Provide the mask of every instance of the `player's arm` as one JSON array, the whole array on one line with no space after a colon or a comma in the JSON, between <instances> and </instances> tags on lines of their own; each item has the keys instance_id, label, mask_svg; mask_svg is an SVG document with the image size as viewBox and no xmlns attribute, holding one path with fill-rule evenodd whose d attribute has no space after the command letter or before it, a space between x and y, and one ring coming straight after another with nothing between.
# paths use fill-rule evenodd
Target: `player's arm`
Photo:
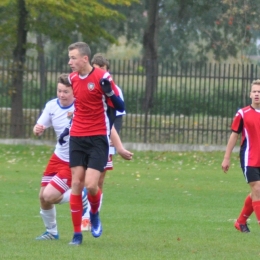
<instances>
[{"instance_id":1,"label":"player's arm","mask_svg":"<svg viewBox=\"0 0 260 260\"><path fill-rule=\"evenodd\" d=\"M231 154L236 144L239 134L235 132L232 132L231 134L228 142L227 145L224 157L222 164L222 169L225 173L229 170L230 164L230 160Z\"/></svg>"},{"instance_id":2,"label":"player's arm","mask_svg":"<svg viewBox=\"0 0 260 260\"><path fill-rule=\"evenodd\" d=\"M117 96L112 88L111 83L107 78L102 78L100 81L100 85L106 96L110 98L113 104L115 109L120 112L123 112L125 109L124 101L119 97L121 96Z\"/></svg>"},{"instance_id":3,"label":"player's arm","mask_svg":"<svg viewBox=\"0 0 260 260\"><path fill-rule=\"evenodd\" d=\"M133 153L129 151L124 148L120 138L116 130L113 125L111 131L111 135L110 137L111 141L115 147L119 155L126 160L131 160L133 155Z\"/></svg>"},{"instance_id":4,"label":"player's arm","mask_svg":"<svg viewBox=\"0 0 260 260\"><path fill-rule=\"evenodd\" d=\"M33 128L33 131L34 135L39 136L43 134L44 130L52 125L52 123L50 118L49 107L47 103L41 115L38 119L37 122Z\"/></svg>"}]
</instances>

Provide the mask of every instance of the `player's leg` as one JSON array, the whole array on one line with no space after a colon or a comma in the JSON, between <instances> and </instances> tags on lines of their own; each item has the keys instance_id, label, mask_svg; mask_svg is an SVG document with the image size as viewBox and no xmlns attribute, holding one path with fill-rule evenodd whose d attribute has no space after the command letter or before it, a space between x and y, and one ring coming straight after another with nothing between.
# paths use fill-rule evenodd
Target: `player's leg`
<instances>
[{"instance_id":1,"label":"player's leg","mask_svg":"<svg viewBox=\"0 0 260 260\"><path fill-rule=\"evenodd\" d=\"M88 164L88 168L86 172L85 181L85 186L88 191L88 199L91 206L90 208L90 212L91 232L94 237L99 237L102 233L102 227L101 222L99 216L99 211L98 211L100 204L101 194L101 190L98 185L99 179L102 171L103 172L106 165L107 164L109 147L109 140L107 136L92 136L89 140L92 144L92 148L89 155Z\"/></svg>"},{"instance_id":2,"label":"player's leg","mask_svg":"<svg viewBox=\"0 0 260 260\"><path fill-rule=\"evenodd\" d=\"M244 202L244 204L239 216L234 225L236 229L240 231L245 233L250 232L250 231L247 225L247 221L250 216L253 212L255 210L253 210L251 194L249 194L246 198Z\"/></svg>"},{"instance_id":3,"label":"player's leg","mask_svg":"<svg viewBox=\"0 0 260 260\"><path fill-rule=\"evenodd\" d=\"M88 168L86 172L85 181L85 185L88 191L88 200L90 204L90 213L89 211L90 216L91 228L91 232L94 237L99 237L102 233L102 226L99 217L99 212L98 210L100 205L101 195L101 191L98 186L98 183L100 175L100 171L96 170L97 169Z\"/></svg>"},{"instance_id":4,"label":"player's leg","mask_svg":"<svg viewBox=\"0 0 260 260\"><path fill-rule=\"evenodd\" d=\"M87 205L84 210L84 203L83 206L83 211L81 225L81 230L84 231L89 231L91 227L90 216L89 211L90 213L90 207L91 207L89 202L87 199ZM98 211L102 210L101 209L103 198L103 186L106 174L106 170L109 169L109 170L112 168L106 168L109 166L107 165L105 170L102 173L101 171L100 177L98 181L98 187L99 187L101 191L101 195L100 200ZM84 201L83 197L82 200L83 201ZM85 187L84 189L86 189Z\"/></svg>"},{"instance_id":5,"label":"player's leg","mask_svg":"<svg viewBox=\"0 0 260 260\"><path fill-rule=\"evenodd\" d=\"M59 237L57 228L56 213L56 209L54 205L50 203L45 201L43 197L43 192L44 194L45 188L49 185L42 187L41 187L39 195L40 201L40 214L44 224L46 231L41 235L37 237L36 236L36 240L49 240L58 239Z\"/></svg>"},{"instance_id":6,"label":"player's leg","mask_svg":"<svg viewBox=\"0 0 260 260\"><path fill-rule=\"evenodd\" d=\"M80 245L82 242L81 224L83 209L82 196L82 192L84 185L85 168L81 166L71 167L72 175L72 184L71 188L70 205L71 214L73 226L74 233L72 241L71 240L70 245Z\"/></svg>"},{"instance_id":7,"label":"player's leg","mask_svg":"<svg viewBox=\"0 0 260 260\"><path fill-rule=\"evenodd\" d=\"M251 199L248 197L246 203L248 203L249 204L248 209L249 210L247 214L251 213L250 212L250 203L251 201L252 199L252 205L253 211L254 211L259 224L260 224L260 168L252 167L247 166L243 171L246 180L250 186L251 190ZM243 231L242 228L238 229L242 232L249 232L249 230L247 226L247 224L245 224L245 228L246 227Z\"/></svg>"},{"instance_id":8,"label":"player's leg","mask_svg":"<svg viewBox=\"0 0 260 260\"><path fill-rule=\"evenodd\" d=\"M57 173L61 167L59 165L63 165L63 161L58 158L58 157L54 154L53 153L44 172L42 177L40 193L39 192L40 206L40 214L43 220L44 224L46 228L46 232L44 233L40 236L36 238L37 240L56 239L58 238L57 224L56 217L56 209L52 202L47 200L46 199L44 194L49 194L49 187L53 187L50 184L50 183ZM60 197L63 190L61 191L55 189L53 193L58 193L54 196Z\"/></svg>"},{"instance_id":9,"label":"player's leg","mask_svg":"<svg viewBox=\"0 0 260 260\"><path fill-rule=\"evenodd\" d=\"M72 180L71 171L67 162L66 162L61 161L58 167L59 169L57 173L51 180L49 184L45 189L43 196L44 200L50 203L55 204L61 204L69 202L70 198L71 190L71 182Z\"/></svg>"},{"instance_id":10,"label":"player's leg","mask_svg":"<svg viewBox=\"0 0 260 260\"><path fill-rule=\"evenodd\" d=\"M70 203L70 207L73 226L74 233L72 241L68 244L73 245L80 245L83 239L81 229L82 214L83 210L82 195L83 187L84 189L85 172L88 162L88 151L86 141L86 137L76 137L70 136L70 143L69 147L70 151L70 164L72 176L71 190Z\"/></svg>"},{"instance_id":11,"label":"player's leg","mask_svg":"<svg viewBox=\"0 0 260 260\"><path fill-rule=\"evenodd\" d=\"M249 184L251 188L251 194L253 210L254 210L258 223L260 224L260 181L253 181L255 182L250 182Z\"/></svg>"},{"instance_id":12,"label":"player's leg","mask_svg":"<svg viewBox=\"0 0 260 260\"><path fill-rule=\"evenodd\" d=\"M57 174L50 179L50 181L46 187L42 187L40 193L41 209L40 213L47 231L41 236L37 238L38 240L53 239L51 238L57 239L59 235L58 234L57 224L56 217L56 207L52 204L63 203L68 202L70 193L71 177L70 169L68 166L68 164L62 165L57 164L57 167L61 170Z\"/></svg>"}]
</instances>

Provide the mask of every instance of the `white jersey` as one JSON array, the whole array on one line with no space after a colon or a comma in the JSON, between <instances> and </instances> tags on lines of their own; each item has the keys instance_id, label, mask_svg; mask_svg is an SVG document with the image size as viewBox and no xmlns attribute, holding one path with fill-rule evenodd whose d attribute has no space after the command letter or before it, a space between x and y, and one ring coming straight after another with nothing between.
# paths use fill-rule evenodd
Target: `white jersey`
<instances>
[{"instance_id":1,"label":"white jersey","mask_svg":"<svg viewBox=\"0 0 260 260\"><path fill-rule=\"evenodd\" d=\"M120 98L124 101L124 99L122 91L123 90L119 89L121 88L116 85L117 89L118 89ZM127 113L124 111L122 112L116 111L116 116L126 115L125 114Z\"/></svg>"},{"instance_id":2,"label":"white jersey","mask_svg":"<svg viewBox=\"0 0 260 260\"><path fill-rule=\"evenodd\" d=\"M53 127L56 134L57 140L64 129L68 126L73 115L74 109L74 104L73 102L70 106L64 107L61 106L58 98L55 98L46 103L45 107L40 117L37 121L37 123L42 125L46 128ZM54 153L62 160L68 162L69 162L69 135L63 138L66 142L65 144L61 145L57 142Z\"/></svg>"}]
</instances>

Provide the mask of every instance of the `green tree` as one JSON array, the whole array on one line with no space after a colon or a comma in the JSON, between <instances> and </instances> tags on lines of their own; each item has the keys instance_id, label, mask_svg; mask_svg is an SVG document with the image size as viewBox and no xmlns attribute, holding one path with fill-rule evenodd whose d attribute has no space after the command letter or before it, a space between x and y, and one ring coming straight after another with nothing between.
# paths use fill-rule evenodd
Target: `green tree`
<instances>
[{"instance_id":1,"label":"green tree","mask_svg":"<svg viewBox=\"0 0 260 260\"><path fill-rule=\"evenodd\" d=\"M258 11L260 7L260 1L250 0L223 0L219 1L211 0L143 0L138 3L133 4L130 8L120 10L127 18L125 22L111 29L117 31L118 35L122 33L127 36L129 40L134 39L143 44L143 57L146 74L146 92L143 107L147 113L153 105L153 94L156 88L157 82L157 61L174 63L199 62L203 63L208 60L208 56L211 52L215 60L220 61L225 60L229 57L242 57L250 43L258 36L260 28L257 9ZM106 28L111 28L109 22Z\"/></svg>"},{"instance_id":2,"label":"green tree","mask_svg":"<svg viewBox=\"0 0 260 260\"><path fill-rule=\"evenodd\" d=\"M0 33L0 48L5 51L6 56L12 56L13 61L12 86L10 91L11 95L11 136L15 138L23 137L23 114L22 110L23 106L22 101L23 77L25 68L24 66L26 59L26 51L33 46L27 41L28 32L48 36L51 40L70 43L76 35L81 35L83 40L86 40L88 43L97 41L101 39L105 39L110 42L116 42L115 38L110 34L101 26L101 22L110 19L116 21L125 18L115 10L112 6L119 5L129 6L133 0L109 0L105 1L85 0L77 0L79 1L69 0L66 1L60 0L3 0L0 3L1 26ZM40 37L37 42L40 42Z\"/></svg>"},{"instance_id":3,"label":"green tree","mask_svg":"<svg viewBox=\"0 0 260 260\"><path fill-rule=\"evenodd\" d=\"M260 8L260 1L250 0L223 0L219 1L211 0L160 0L155 4L153 0L143 0L138 3L132 4L129 8L125 9L118 7L115 8L127 17L125 21L112 28L110 23L105 24L110 31L117 31L117 35L123 34L127 36L130 44L130 39L143 43L144 34L147 34L147 27L151 30L149 34L157 36L157 52L159 61L178 61L182 62L193 61L206 61L212 52L216 61L226 60L229 57L237 57L245 54L249 45L258 37L260 29L258 14L257 10ZM154 17L157 16L157 27L149 27L150 16ZM143 54L147 54L146 47L149 45L143 44ZM156 15L151 11L152 7ZM155 41L151 37L150 42ZM157 33L151 31L156 29ZM159 6L154 9L153 6Z\"/></svg>"}]
</instances>

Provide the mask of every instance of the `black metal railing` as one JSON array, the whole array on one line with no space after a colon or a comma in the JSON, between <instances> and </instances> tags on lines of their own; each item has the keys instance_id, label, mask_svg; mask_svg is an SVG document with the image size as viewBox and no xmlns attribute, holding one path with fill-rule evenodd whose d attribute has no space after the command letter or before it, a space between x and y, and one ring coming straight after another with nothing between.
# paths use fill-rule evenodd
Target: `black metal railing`
<instances>
[{"instance_id":1,"label":"black metal railing","mask_svg":"<svg viewBox=\"0 0 260 260\"><path fill-rule=\"evenodd\" d=\"M147 75L143 62L139 60L110 60L111 73L115 82L123 90L127 114L123 119L123 126L121 132L121 137L124 142L159 143L198 144L225 144L230 134L230 124L237 109L250 103L249 95L251 82L260 76L258 65L251 64L212 64L188 63L184 64L168 63L158 63L158 75ZM16 121L24 131L24 138L33 138L32 129L46 102L56 96L56 81L59 74L63 72L70 72L67 63L67 59L50 59L46 58L44 70L40 69L38 61L28 57L24 68L23 88L23 117ZM0 138L13 138L10 134L12 98L13 91L12 84L12 76L13 72L12 61L0 60L0 121L1 125ZM150 108L144 111L143 105L146 98L146 78L151 76L156 83ZM55 140L53 131L49 130L41 139Z\"/></svg>"}]
</instances>

